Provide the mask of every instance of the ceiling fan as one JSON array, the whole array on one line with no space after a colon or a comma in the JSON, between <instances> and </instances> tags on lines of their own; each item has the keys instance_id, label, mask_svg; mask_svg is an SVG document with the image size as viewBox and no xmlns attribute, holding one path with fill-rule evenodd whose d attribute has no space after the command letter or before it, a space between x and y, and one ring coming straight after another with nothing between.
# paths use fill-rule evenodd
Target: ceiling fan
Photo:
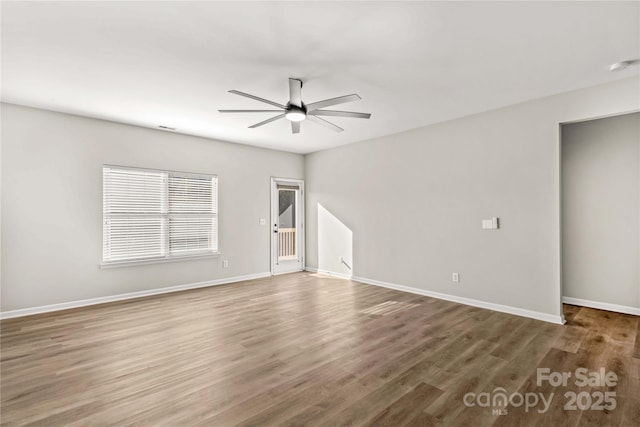
<instances>
[{"instance_id":1,"label":"ceiling fan","mask_svg":"<svg viewBox=\"0 0 640 427\"><path fill-rule=\"evenodd\" d=\"M301 91L303 82L299 79L289 78L289 88L290 98L288 102L284 105L262 98L249 94L235 90L231 90L228 92L238 95L253 99L279 108L279 110L217 110L222 113L263 113L272 112L280 114L248 127L251 128L256 128L280 119L285 118L291 122L292 133L296 134L300 132L300 122L306 119L320 125L324 126L337 132L341 132L345 130L319 116L325 116L359 118L369 119L371 114L365 113L329 110L321 110L321 108L356 101L362 99L356 94L354 94L333 98L306 104L302 101Z\"/></svg>"}]
</instances>

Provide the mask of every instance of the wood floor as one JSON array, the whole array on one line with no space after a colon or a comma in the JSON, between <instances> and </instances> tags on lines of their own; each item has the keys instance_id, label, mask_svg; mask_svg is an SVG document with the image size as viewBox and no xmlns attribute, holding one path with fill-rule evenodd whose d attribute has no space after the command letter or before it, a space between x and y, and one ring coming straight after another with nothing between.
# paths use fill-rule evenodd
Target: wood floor
<instances>
[{"instance_id":1,"label":"wood floor","mask_svg":"<svg viewBox=\"0 0 640 427\"><path fill-rule=\"evenodd\" d=\"M269 426L274 425L319 426L366 425L406 426L457 425L463 426L504 425L640 425L640 330L638 317L570 306L566 307L567 324L562 326L339 279L302 273L2 321L1 350L1 425ZM536 368L572 373L577 367L614 371L620 379L616 387L575 386L573 376L567 386L536 385ZM516 393L556 393L548 410L540 414L541 404L526 411L524 406L506 406L507 415L492 414L493 407L477 406L481 393L492 393L501 386L509 397ZM615 391L616 409L564 411L565 392L594 392ZM476 406L466 407L465 397Z\"/></svg>"}]
</instances>

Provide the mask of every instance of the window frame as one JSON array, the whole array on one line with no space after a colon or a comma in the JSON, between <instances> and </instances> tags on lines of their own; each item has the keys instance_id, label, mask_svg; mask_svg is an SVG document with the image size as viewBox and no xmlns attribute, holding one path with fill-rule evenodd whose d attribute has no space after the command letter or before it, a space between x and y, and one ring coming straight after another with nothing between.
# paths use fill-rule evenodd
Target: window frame
<instances>
[{"instance_id":1,"label":"window frame","mask_svg":"<svg viewBox=\"0 0 640 427\"><path fill-rule=\"evenodd\" d=\"M164 200L167 205L167 211L161 214L165 219L164 224L165 227L164 232L167 243L167 254L163 256L153 257L135 258L112 261L105 261L104 257L105 235L105 221L106 215L103 201L102 216L102 241L103 257L99 265L102 268L108 268L137 265L153 264L171 262L212 258L217 258L220 254L219 229L219 193L218 189L219 179L217 174L210 174L179 171L107 164L103 164L101 169L102 175L102 200L104 201L105 192L104 181L104 172L105 168L130 170L144 172L146 171L166 174L166 187L164 196L168 199L169 195L169 176L174 175L188 177L213 179L215 183L212 195L215 201L215 212L211 216L216 219L215 226L212 230L215 232L216 240L216 250L203 250L196 253L175 255L169 253L168 242L169 238L170 220L171 216L176 214L171 212L168 206L168 200Z\"/></svg>"}]
</instances>

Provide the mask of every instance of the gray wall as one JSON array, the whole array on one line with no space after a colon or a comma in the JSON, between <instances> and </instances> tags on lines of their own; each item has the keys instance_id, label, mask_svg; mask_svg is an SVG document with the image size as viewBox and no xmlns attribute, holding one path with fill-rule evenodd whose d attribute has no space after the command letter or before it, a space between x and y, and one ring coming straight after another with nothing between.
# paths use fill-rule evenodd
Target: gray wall
<instances>
[{"instance_id":1,"label":"gray wall","mask_svg":"<svg viewBox=\"0 0 640 427\"><path fill-rule=\"evenodd\" d=\"M306 178L307 208L307 265L350 275L345 263L352 266L354 275L556 315L560 313L559 123L638 109L639 80L633 78L506 108L306 156L267 150L12 105L2 104L1 211L1 310L6 311L258 273L269 271L269 227L259 225L258 218L269 218L269 176ZM218 174L220 187L220 258L100 270L102 221L101 168L103 163ZM502 228L498 231L480 230L480 219L501 216ZM461 273L461 282L455 285L449 280L453 271ZM228 269L220 268L223 258L231 261Z\"/></svg>"},{"instance_id":2,"label":"gray wall","mask_svg":"<svg viewBox=\"0 0 640 427\"><path fill-rule=\"evenodd\" d=\"M631 307L640 307L640 112L620 116L564 125L562 129L562 267L564 296Z\"/></svg>"},{"instance_id":3,"label":"gray wall","mask_svg":"<svg viewBox=\"0 0 640 427\"><path fill-rule=\"evenodd\" d=\"M339 259L350 261L355 276L560 316L560 160L559 123L640 109L638 78L630 78L603 85L532 101L497 110L308 155L305 159L307 202L307 266L344 274L352 273ZM481 230L481 219L500 216L502 229L495 231ZM461 283L451 283L451 272L460 272Z\"/></svg>"},{"instance_id":4,"label":"gray wall","mask_svg":"<svg viewBox=\"0 0 640 427\"><path fill-rule=\"evenodd\" d=\"M303 178L303 157L299 155L204 139L2 103L2 152L1 175L2 187L1 224L2 254L1 291L2 311L13 310L237 276L268 272L270 268L270 228L259 224L259 218L270 218L270 176ZM217 174L219 178L219 244L222 255L218 258L106 269L99 269L102 251L102 166L110 164ZM229 260L229 268L221 269L223 259Z\"/></svg>"}]
</instances>

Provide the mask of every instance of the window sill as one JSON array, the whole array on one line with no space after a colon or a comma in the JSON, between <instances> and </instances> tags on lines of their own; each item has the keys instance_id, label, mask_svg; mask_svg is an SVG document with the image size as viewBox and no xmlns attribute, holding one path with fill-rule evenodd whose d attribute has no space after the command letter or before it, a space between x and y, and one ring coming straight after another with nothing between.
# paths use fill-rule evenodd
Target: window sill
<instances>
[{"instance_id":1,"label":"window sill","mask_svg":"<svg viewBox=\"0 0 640 427\"><path fill-rule=\"evenodd\" d=\"M180 256L134 260L107 262L103 262L99 264L100 269L105 269L123 267L142 265L163 263L183 261L204 259L211 258L216 258L221 254L218 252L210 252L210 253L194 255Z\"/></svg>"}]
</instances>

